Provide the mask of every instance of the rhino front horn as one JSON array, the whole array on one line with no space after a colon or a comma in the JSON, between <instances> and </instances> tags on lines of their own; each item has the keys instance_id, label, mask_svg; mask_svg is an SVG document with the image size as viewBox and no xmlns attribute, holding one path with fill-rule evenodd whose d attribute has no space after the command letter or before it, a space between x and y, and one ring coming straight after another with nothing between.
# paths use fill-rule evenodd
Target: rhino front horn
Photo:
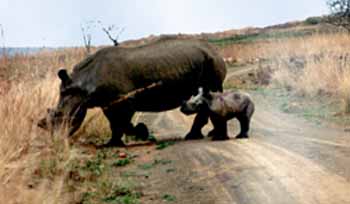
<instances>
[{"instance_id":1,"label":"rhino front horn","mask_svg":"<svg viewBox=\"0 0 350 204\"><path fill-rule=\"evenodd\" d=\"M58 76L61 80L64 87L65 86L69 85L72 81L68 74L66 69L60 69L58 72Z\"/></svg>"}]
</instances>

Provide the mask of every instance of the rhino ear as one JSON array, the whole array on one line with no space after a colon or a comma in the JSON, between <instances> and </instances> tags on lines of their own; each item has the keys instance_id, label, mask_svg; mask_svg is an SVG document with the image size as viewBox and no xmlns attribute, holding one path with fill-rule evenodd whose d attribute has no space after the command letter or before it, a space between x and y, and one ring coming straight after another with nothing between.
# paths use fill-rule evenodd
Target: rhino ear
<instances>
[{"instance_id":1,"label":"rhino ear","mask_svg":"<svg viewBox=\"0 0 350 204\"><path fill-rule=\"evenodd\" d=\"M62 83L63 86L66 87L72 83L72 81L68 74L66 69L60 69L58 72L58 77L61 79Z\"/></svg>"}]
</instances>

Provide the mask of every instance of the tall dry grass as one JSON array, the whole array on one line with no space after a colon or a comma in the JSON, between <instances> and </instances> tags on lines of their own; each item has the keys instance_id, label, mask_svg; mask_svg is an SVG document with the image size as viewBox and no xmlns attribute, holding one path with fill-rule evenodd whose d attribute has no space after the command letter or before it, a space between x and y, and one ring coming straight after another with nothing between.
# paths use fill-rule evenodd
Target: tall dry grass
<instances>
[{"instance_id":1,"label":"tall dry grass","mask_svg":"<svg viewBox=\"0 0 350 204\"><path fill-rule=\"evenodd\" d=\"M0 203L25 203L68 203L69 197L65 190L66 181L68 176L70 163L75 159L79 158L78 149L70 147L64 128L60 131L52 135L48 132L42 130L37 127L37 121L46 114L46 108L54 106L57 101L59 83L56 73L59 67L65 67L70 68L84 57L83 50L79 49L72 49L70 50L62 50L54 52L44 52L34 55L20 55L12 57L6 57L0 58L1 65L0 68L0 86L6 86L0 94L0 128L1 132L0 137ZM98 123L95 130L84 123L82 130L83 134L87 128L93 129L92 133L99 134ZM90 113L87 121L91 121L90 117L98 117ZM101 122L99 118L95 123Z\"/></svg>"},{"instance_id":2,"label":"tall dry grass","mask_svg":"<svg viewBox=\"0 0 350 204\"><path fill-rule=\"evenodd\" d=\"M59 182L58 180L49 182L48 180L36 181L32 179L35 175L35 171L40 171L39 169L42 161L54 159L58 157L64 157L71 151L63 138L58 144L54 144L52 137L48 133L38 129L36 125L37 118L42 117L46 107L52 106L57 98L57 93L51 90L57 86L57 82L52 83L52 77L49 77L45 80L36 84L19 83L12 87L9 92L1 96L0 107L0 128L2 132L0 136L0 203L55 203L53 198L54 194L58 192L57 185L50 185L54 182ZM61 150L55 150L54 145L62 146ZM63 162L68 159L63 159L59 162ZM56 165L64 165L60 163Z\"/></svg>"},{"instance_id":3,"label":"tall dry grass","mask_svg":"<svg viewBox=\"0 0 350 204\"><path fill-rule=\"evenodd\" d=\"M239 62L243 62L258 61L255 59L262 59L269 62L273 72L273 80L277 85L290 88L302 94L308 95L327 94L338 98L343 101L345 112L350 112L350 53L349 49L350 41L350 36L345 33L339 33L330 35L315 34L311 36L278 40L273 40L249 44L240 44L234 45L224 48L221 52L224 57L232 57Z\"/></svg>"}]
</instances>

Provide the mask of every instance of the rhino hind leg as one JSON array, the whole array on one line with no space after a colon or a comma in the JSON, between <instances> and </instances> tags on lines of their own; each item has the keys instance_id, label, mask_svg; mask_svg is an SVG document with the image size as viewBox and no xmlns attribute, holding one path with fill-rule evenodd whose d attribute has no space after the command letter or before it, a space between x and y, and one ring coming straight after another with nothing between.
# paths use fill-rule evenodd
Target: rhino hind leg
<instances>
[{"instance_id":1,"label":"rhino hind leg","mask_svg":"<svg viewBox=\"0 0 350 204\"><path fill-rule=\"evenodd\" d=\"M149 131L147 127L144 123L138 123L135 127L134 129L136 138L141 140L144 141L148 140L149 136Z\"/></svg>"},{"instance_id":2,"label":"rhino hind leg","mask_svg":"<svg viewBox=\"0 0 350 204\"><path fill-rule=\"evenodd\" d=\"M186 140L190 140L203 139L204 137L201 131L204 125L206 125L208 122L209 115L207 111L203 111L198 113L197 114L194 120L192 127L190 131L185 137Z\"/></svg>"},{"instance_id":3,"label":"rhino hind leg","mask_svg":"<svg viewBox=\"0 0 350 204\"><path fill-rule=\"evenodd\" d=\"M214 127L211 131L210 130L207 136L209 137L213 137L216 133L215 134L216 131Z\"/></svg>"},{"instance_id":4,"label":"rhino hind leg","mask_svg":"<svg viewBox=\"0 0 350 204\"><path fill-rule=\"evenodd\" d=\"M112 133L112 137L108 143L103 146L108 147L121 147L125 146L124 142L122 140L124 133L130 131L132 128L131 120L133 115L134 115L135 111L128 107L123 107L113 108L113 107L103 111L109 122Z\"/></svg>"},{"instance_id":5,"label":"rhino hind leg","mask_svg":"<svg viewBox=\"0 0 350 204\"><path fill-rule=\"evenodd\" d=\"M138 123L135 127L130 121L129 125L128 123L125 129L124 128L124 133L127 135L133 135L137 138L135 139L141 139L139 140L146 141L149 137L149 131L147 127L144 123Z\"/></svg>"}]
</instances>

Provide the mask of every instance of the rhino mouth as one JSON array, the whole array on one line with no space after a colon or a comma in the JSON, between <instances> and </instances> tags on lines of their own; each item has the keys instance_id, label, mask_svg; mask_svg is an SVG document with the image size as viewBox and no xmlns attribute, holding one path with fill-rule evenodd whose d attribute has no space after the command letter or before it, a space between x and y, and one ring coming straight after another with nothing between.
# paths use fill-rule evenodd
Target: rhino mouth
<instances>
[{"instance_id":1,"label":"rhino mouth","mask_svg":"<svg viewBox=\"0 0 350 204\"><path fill-rule=\"evenodd\" d=\"M48 115L38 121L37 126L45 130L52 131L54 131L59 130L63 128L67 128L70 135L74 134L75 131L79 128L85 117L86 113L86 108L85 108L80 105L79 105L72 109L69 114L65 115L61 112L54 110L49 109L48 111Z\"/></svg>"},{"instance_id":2,"label":"rhino mouth","mask_svg":"<svg viewBox=\"0 0 350 204\"><path fill-rule=\"evenodd\" d=\"M79 105L72 114L72 116L71 114L68 121L69 127L69 135L72 135L77 131L84 120L85 116L86 116L87 108L81 105Z\"/></svg>"}]
</instances>

